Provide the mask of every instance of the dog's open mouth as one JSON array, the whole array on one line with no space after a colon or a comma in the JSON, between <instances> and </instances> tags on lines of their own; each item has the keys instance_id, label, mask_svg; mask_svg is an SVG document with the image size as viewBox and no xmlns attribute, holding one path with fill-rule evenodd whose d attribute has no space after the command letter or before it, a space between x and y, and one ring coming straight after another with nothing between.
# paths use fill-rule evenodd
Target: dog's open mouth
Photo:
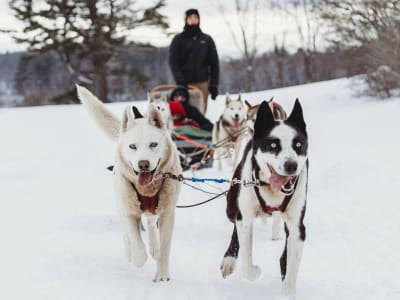
<instances>
[{"instance_id":1,"label":"dog's open mouth","mask_svg":"<svg viewBox=\"0 0 400 300\"><path fill-rule=\"evenodd\" d=\"M141 172L138 173L138 181L140 185L145 186L149 185L152 181L155 170L151 171L147 171Z\"/></svg>"},{"instance_id":2,"label":"dog's open mouth","mask_svg":"<svg viewBox=\"0 0 400 300\"><path fill-rule=\"evenodd\" d=\"M280 191L285 194L289 195L293 194L294 190L295 183L297 178L296 176L284 176L277 173L274 169L274 168L269 165L268 165L271 175L269 179L269 182L271 186L274 191Z\"/></svg>"},{"instance_id":3,"label":"dog's open mouth","mask_svg":"<svg viewBox=\"0 0 400 300\"><path fill-rule=\"evenodd\" d=\"M240 119L238 118L233 118L233 127L235 128L239 128L240 126Z\"/></svg>"},{"instance_id":4,"label":"dog's open mouth","mask_svg":"<svg viewBox=\"0 0 400 300\"><path fill-rule=\"evenodd\" d=\"M138 183L143 186L145 186L149 185L152 181L157 168L159 164L159 161L157 165L152 171L139 171L139 172L134 169L133 169L136 175L138 175Z\"/></svg>"}]
</instances>

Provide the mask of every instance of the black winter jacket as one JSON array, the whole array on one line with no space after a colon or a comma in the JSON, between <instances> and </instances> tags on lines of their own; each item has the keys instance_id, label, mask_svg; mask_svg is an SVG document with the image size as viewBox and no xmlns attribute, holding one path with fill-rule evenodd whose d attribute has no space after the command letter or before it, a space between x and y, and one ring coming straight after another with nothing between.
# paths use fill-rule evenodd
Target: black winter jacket
<instances>
[{"instance_id":1,"label":"black winter jacket","mask_svg":"<svg viewBox=\"0 0 400 300\"><path fill-rule=\"evenodd\" d=\"M219 65L218 56L215 44L211 36L205 34L200 30L194 34L184 31L174 37L169 49L169 61L172 73L176 83L181 84L195 83L209 81L211 86L218 86L219 74Z\"/></svg>"}]
</instances>

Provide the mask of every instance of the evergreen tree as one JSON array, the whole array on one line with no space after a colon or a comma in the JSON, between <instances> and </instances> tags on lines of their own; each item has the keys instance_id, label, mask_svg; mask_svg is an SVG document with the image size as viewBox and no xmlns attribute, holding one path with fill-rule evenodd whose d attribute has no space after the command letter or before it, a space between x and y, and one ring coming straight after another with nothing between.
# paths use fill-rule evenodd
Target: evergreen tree
<instances>
[{"instance_id":1,"label":"evergreen tree","mask_svg":"<svg viewBox=\"0 0 400 300\"><path fill-rule=\"evenodd\" d=\"M25 24L23 30L13 35L14 39L18 42L28 44L30 52L41 54L54 51L58 54L77 83L92 84L95 94L106 101L108 92L107 85L107 63L117 50L119 46L125 43L131 31L140 26L154 26L166 29L168 25L165 17L159 11L165 4L165 0L159 0L151 6L141 9L135 8L136 1L132 0L45 0L41 1L23 0L11 0L9 4L16 17Z\"/></svg>"}]
</instances>

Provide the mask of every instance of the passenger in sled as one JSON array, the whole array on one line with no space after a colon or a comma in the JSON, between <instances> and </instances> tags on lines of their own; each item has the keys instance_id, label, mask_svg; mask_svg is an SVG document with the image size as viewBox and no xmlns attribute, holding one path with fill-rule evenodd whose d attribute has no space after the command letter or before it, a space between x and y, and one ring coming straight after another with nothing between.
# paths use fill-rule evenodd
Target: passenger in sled
<instances>
[{"instance_id":1,"label":"passenger in sled","mask_svg":"<svg viewBox=\"0 0 400 300\"><path fill-rule=\"evenodd\" d=\"M185 135L207 139L211 137L211 132L213 128L213 124L194 106L189 103L189 99L190 95L186 87L182 86L177 86L171 93L168 101L174 125L176 133L177 132Z\"/></svg>"}]
</instances>

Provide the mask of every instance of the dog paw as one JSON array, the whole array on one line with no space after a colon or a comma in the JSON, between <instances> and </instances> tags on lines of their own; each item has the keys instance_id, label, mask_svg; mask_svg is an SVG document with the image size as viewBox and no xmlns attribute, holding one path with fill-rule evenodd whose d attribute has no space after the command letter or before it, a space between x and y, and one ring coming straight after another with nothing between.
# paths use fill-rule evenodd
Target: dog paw
<instances>
[{"instance_id":1,"label":"dog paw","mask_svg":"<svg viewBox=\"0 0 400 300\"><path fill-rule=\"evenodd\" d=\"M227 256L225 257L224 257L220 267L220 270L223 278L225 278L233 273L234 270L236 265L237 258L231 256Z\"/></svg>"},{"instance_id":2,"label":"dog paw","mask_svg":"<svg viewBox=\"0 0 400 300\"><path fill-rule=\"evenodd\" d=\"M148 256L147 255L144 245L141 247L131 249L131 262L137 267L142 267L145 263L147 259Z\"/></svg>"},{"instance_id":3,"label":"dog paw","mask_svg":"<svg viewBox=\"0 0 400 300\"><path fill-rule=\"evenodd\" d=\"M291 282L285 281L284 282L282 288L282 295L285 299L294 300L296 299L296 295L295 284Z\"/></svg>"},{"instance_id":4,"label":"dog paw","mask_svg":"<svg viewBox=\"0 0 400 300\"><path fill-rule=\"evenodd\" d=\"M170 281L170 278L168 274L164 274L160 273L159 275L158 272L153 280L153 282L158 283L156 282L161 282L166 281L164 282Z\"/></svg>"},{"instance_id":5,"label":"dog paw","mask_svg":"<svg viewBox=\"0 0 400 300\"><path fill-rule=\"evenodd\" d=\"M243 278L244 278L250 281L253 281L259 278L261 274L261 270L258 266L254 265L249 268L242 270L242 274Z\"/></svg>"},{"instance_id":6,"label":"dog paw","mask_svg":"<svg viewBox=\"0 0 400 300\"><path fill-rule=\"evenodd\" d=\"M274 241L281 240L282 238L280 232L272 232L272 240Z\"/></svg>"}]
</instances>

